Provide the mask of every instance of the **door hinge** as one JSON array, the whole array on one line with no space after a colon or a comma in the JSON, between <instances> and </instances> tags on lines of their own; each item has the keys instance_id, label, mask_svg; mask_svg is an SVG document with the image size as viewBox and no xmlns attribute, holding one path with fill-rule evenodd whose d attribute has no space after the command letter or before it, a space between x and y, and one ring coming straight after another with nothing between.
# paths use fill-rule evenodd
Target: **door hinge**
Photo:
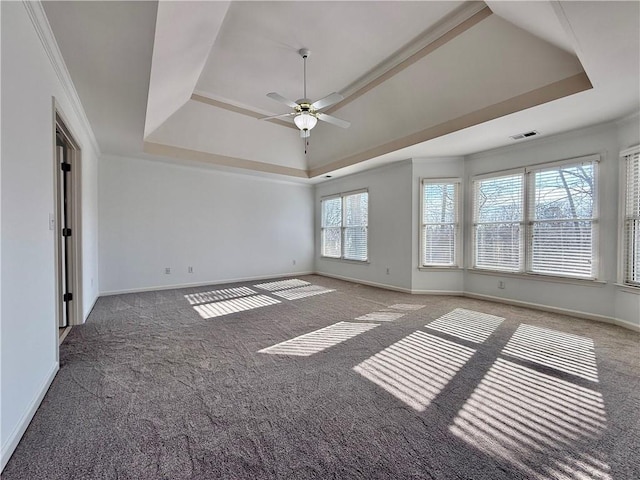
<instances>
[{"instance_id":1,"label":"door hinge","mask_svg":"<svg viewBox=\"0 0 640 480\"><path fill-rule=\"evenodd\" d=\"M64 302L68 302L73 300L73 296L72 293L67 293L63 294L63 300Z\"/></svg>"},{"instance_id":2,"label":"door hinge","mask_svg":"<svg viewBox=\"0 0 640 480\"><path fill-rule=\"evenodd\" d=\"M71 170L71 164L67 163L61 163L61 168L63 172L70 172Z\"/></svg>"},{"instance_id":3,"label":"door hinge","mask_svg":"<svg viewBox=\"0 0 640 480\"><path fill-rule=\"evenodd\" d=\"M72 235L72 231L71 228L63 228L62 231L62 236L67 237L71 236Z\"/></svg>"}]
</instances>

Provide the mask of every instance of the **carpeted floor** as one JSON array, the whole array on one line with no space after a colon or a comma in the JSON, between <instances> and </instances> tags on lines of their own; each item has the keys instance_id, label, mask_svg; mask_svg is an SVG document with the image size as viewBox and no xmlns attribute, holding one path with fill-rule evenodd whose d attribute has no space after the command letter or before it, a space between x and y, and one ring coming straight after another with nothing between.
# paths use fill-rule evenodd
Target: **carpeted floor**
<instances>
[{"instance_id":1,"label":"carpeted floor","mask_svg":"<svg viewBox=\"0 0 640 480\"><path fill-rule=\"evenodd\" d=\"M308 275L302 281L254 286L261 282L101 297L85 325L73 328L60 350L61 369L31 424L2 475L3 479L504 479L640 479L640 414L639 335L618 327L558 315L463 298L409 295Z\"/></svg>"}]
</instances>

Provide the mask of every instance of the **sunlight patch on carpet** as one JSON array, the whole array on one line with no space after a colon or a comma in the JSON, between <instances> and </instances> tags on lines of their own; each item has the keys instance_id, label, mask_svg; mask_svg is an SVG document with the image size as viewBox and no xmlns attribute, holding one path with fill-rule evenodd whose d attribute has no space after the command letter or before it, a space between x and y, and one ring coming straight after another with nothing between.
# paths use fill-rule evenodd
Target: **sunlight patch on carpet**
<instances>
[{"instance_id":1,"label":"sunlight patch on carpet","mask_svg":"<svg viewBox=\"0 0 640 480\"><path fill-rule=\"evenodd\" d=\"M495 458L506 460L524 472L528 479L594 479L611 480L610 469L602 455L593 447L605 431L607 422L602 395L598 392L502 359L497 359L457 415L449 429L453 434L483 452Z\"/></svg>"},{"instance_id":2,"label":"sunlight patch on carpet","mask_svg":"<svg viewBox=\"0 0 640 480\"><path fill-rule=\"evenodd\" d=\"M482 343L491 335L504 319L504 318L488 314L460 308L455 309L425 326L430 329L476 343Z\"/></svg>"},{"instance_id":3,"label":"sunlight patch on carpet","mask_svg":"<svg viewBox=\"0 0 640 480\"><path fill-rule=\"evenodd\" d=\"M238 287L236 288L231 288L215 290L204 292L200 292L192 294L184 295L185 299L192 305L213 302L228 299L242 297L256 294L259 293L247 287Z\"/></svg>"},{"instance_id":4,"label":"sunlight patch on carpet","mask_svg":"<svg viewBox=\"0 0 640 480\"><path fill-rule=\"evenodd\" d=\"M261 353L265 353L282 355L309 356L341 343L369 330L378 326L377 324L341 322L329 326L294 338L266 348L258 351Z\"/></svg>"},{"instance_id":5,"label":"sunlight patch on carpet","mask_svg":"<svg viewBox=\"0 0 640 480\"><path fill-rule=\"evenodd\" d=\"M548 367L586 379L594 382L598 382L597 366L593 340L589 338L530 325L522 324L518 328L501 353Z\"/></svg>"},{"instance_id":6,"label":"sunlight patch on carpet","mask_svg":"<svg viewBox=\"0 0 640 480\"><path fill-rule=\"evenodd\" d=\"M315 285L309 285L301 287L288 289L284 290L274 291L272 294L288 300L295 300L308 297L328 293L336 291L321 286Z\"/></svg>"},{"instance_id":7,"label":"sunlight patch on carpet","mask_svg":"<svg viewBox=\"0 0 640 480\"><path fill-rule=\"evenodd\" d=\"M407 311L411 311L418 310L425 307L425 305L413 304L395 304L388 307L386 308L397 310Z\"/></svg>"},{"instance_id":8,"label":"sunlight patch on carpet","mask_svg":"<svg viewBox=\"0 0 640 480\"><path fill-rule=\"evenodd\" d=\"M245 311L281 303L279 300L263 295L255 295L251 296L198 305L193 307L200 315L203 319L208 319Z\"/></svg>"},{"instance_id":9,"label":"sunlight patch on carpet","mask_svg":"<svg viewBox=\"0 0 640 480\"><path fill-rule=\"evenodd\" d=\"M277 281L259 284L253 286L268 291L274 291L309 285L311 283L298 279L291 279L287 280Z\"/></svg>"},{"instance_id":10,"label":"sunlight patch on carpet","mask_svg":"<svg viewBox=\"0 0 640 480\"><path fill-rule=\"evenodd\" d=\"M352 369L416 410L423 411L436 397L455 375L467 362L475 352L475 350L420 331L417 331L379 352Z\"/></svg>"},{"instance_id":11,"label":"sunlight patch on carpet","mask_svg":"<svg viewBox=\"0 0 640 480\"><path fill-rule=\"evenodd\" d=\"M405 315L404 313L396 312L389 312L383 311L385 312L375 312L366 314L355 318L355 320L372 321L378 321L385 322L397 320Z\"/></svg>"}]
</instances>

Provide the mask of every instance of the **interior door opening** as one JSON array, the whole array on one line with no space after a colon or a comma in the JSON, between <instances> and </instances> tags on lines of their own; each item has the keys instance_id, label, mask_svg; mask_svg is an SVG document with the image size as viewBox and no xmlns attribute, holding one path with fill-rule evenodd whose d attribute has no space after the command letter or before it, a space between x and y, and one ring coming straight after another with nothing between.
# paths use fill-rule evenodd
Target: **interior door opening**
<instances>
[{"instance_id":1,"label":"interior door opening","mask_svg":"<svg viewBox=\"0 0 640 480\"><path fill-rule=\"evenodd\" d=\"M57 269L56 287L57 295L57 315L58 337L60 344L68 333L71 326L82 323L81 300L82 296L81 283L80 213L80 151L73 137L58 114L56 112L55 121L55 222Z\"/></svg>"}]
</instances>

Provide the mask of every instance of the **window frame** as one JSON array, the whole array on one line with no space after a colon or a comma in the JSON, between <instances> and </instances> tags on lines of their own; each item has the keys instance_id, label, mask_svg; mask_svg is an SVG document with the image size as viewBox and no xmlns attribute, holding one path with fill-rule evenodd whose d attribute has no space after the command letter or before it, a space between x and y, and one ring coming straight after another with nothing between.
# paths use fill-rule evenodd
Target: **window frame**
<instances>
[{"instance_id":1,"label":"window frame","mask_svg":"<svg viewBox=\"0 0 640 480\"><path fill-rule=\"evenodd\" d=\"M526 215L524 210L526 199L526 177L524 168L518 168L477 175L472 178L471 185L472 196L471 203L472 212L471 217L471 255L472 269L489 272L507 273L516 274L522 274L526 271L525 267L526 263L525 254L526 232ZM522 195L523 200L522 207L522 218L517 222L506 222L505 223L519 224L520 232L519 246L522 252L517 270L510 270L481 267L477 266L477 238L476 234L478 222L477 221L477 210L476 206L477 200L477 182L489 179L497 179L516 175L521 175Z\"/></svg>"},{"instance_id":2,"label":"window frame","mask_svg":"<svg viewBox=\"0 0 640 480\"><path fill-rule=\"evenodd\" d=\"M368 220L369 210L369 192L367 188L337 193L321 197L320 202L320 259L336 260L348 262L354 262L360 264L369 263L369 224ZM345 198L350 196L367 193L367 224L364 226L366 234L366 242L367 254L364 260L348 258L345 257L345 232L347 228L355 228L353 227L347 227L345 214L346 206ZM322 213L324 201L340 198L341 217L340 234L340 256L329 256L324 254L324 246L323 241L325 228L338 228L336 227L324 227L324 217Z\"/></svg>"},{"instance_id":3,"label":"window frame","mask_svg":"<svg viewBox=\"0 0 640 480\"><path fill-rule=\"evenodd\" d=\"M578 282L599 282L600 267L599 263L600 255L599 233L600 213L600 171L599 164L601 160L601 154L591 154L578 157L529 165L517 168L481 174L471 177L471 189L472 193L471 204L472 213L470 234L471 238L471 269L483 273L514 275L533 277L549 277ZM594 163L593 180L593 212L590 220L592 224L592 275L588 277L573 275L564 275L549 273L541 273L532 271L533 248L533 226L535 222L531 213L531 202L535 200L535 187L534 182L535 172L570 165L576 165ZM477 247L476 234L476 205L477 201L476 182L490 178L499 178L517 174L522 175L523 184L521 234L520 244L522 249L519 269L517 271L485 268L476 266Z\"/></svg>"},{"instance_id":4,"label":"window frame","mask_svg":"<svg viewBox=\"0 0 640 480\"><path fill-rule=\"evenodd\" d=\"M627 270L630 259L630 253L627 248L628 246L626 239L627 208L628 184L628 169L627 165L629 157L640 155L640 144L619 152L619 158L620 178L619 215L618 250L618 285L628 291L640 294L640 283L630 282L627 276L628 272ZM637 248L640 248L639 244Z\"/></svg>"},{"instance_id":5,"label":"window frame","mask_svg":"<svg viewBox=\"0 0 640 480\"><path fill-rule=\"evenodd\" d=\"M418 231L419 237L418 268L427 270L440 269L458 269L462 268L464 264L463 251L463 233L462 229L463 221L463 185L462 178L456 177L432 178L425 177L420 179L419 188L419 212ZM426 226L433 223L424 223L424 188L425 184L446 185L450 184L454 185L454 200L455 220L453 223L447 222L445 224L454 224L454 260L451 265L437 264L427 264L423 262L425 245L423 231Z\"/></svg>"}]
</instances>

